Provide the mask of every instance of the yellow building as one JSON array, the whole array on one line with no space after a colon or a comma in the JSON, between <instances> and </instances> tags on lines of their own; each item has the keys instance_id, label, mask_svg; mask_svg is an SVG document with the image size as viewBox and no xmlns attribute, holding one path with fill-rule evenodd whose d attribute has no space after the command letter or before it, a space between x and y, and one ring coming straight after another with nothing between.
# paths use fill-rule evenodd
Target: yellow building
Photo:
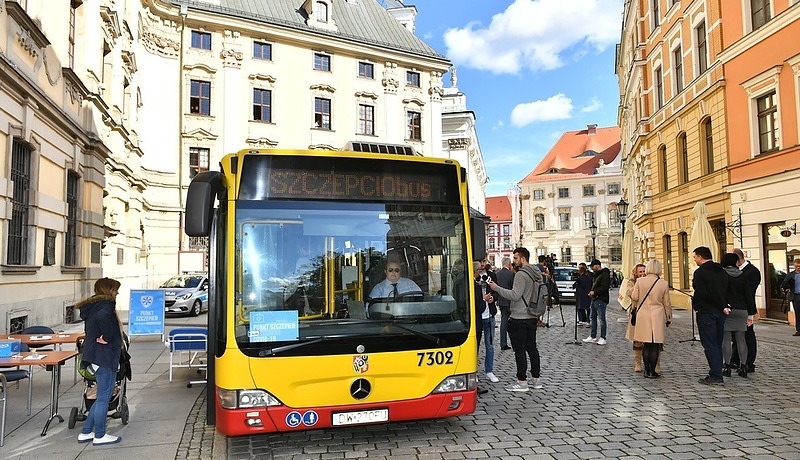
<instances>
[{"instance_id":1,"label":"yellow building","mask_svg":"<svg viewBox=\"0 0 800 460\"><path fill-rule=\"evenodd\" d=\"M636 259L640 261L656 258L664 263L664 276L676 289L690 289L690 274L694 268L689 245L694 218L691 211L699 200L708 206L708 217L718 241L720 253L724 252L731 234L726 231L726 223L730 222L730 200L725 188L728 184L726 126L723 71L718 58L722 45L721 21L717 3L701 1L635 0L625 3L622 38L618 48L616 68L619 80L621 99L619 122L622 133L622 147L625 196L630 204L628 215L635 227Z\"/></svg>"}]
</instances>

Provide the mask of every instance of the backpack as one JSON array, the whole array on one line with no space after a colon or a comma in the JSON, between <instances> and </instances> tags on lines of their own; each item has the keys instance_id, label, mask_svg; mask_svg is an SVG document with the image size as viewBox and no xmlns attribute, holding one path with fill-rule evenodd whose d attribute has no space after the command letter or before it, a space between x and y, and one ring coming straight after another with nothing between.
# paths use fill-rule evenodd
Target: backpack
<instances>
[{"instance_id":1,"label":"backpack","mask_svg":"<svg viewBox=\"0 0 800 460\"><path fill-rule=\"evenodd\" d=\"M531 315L537 318L541 317L546 312L548 305L547 306L548 292L547 285L544 283L536 282L530 274L523 270L522 270L531 280L533 283L533 295L530 303L527 302L523 296L522 300L526 306L526 311Z\"/></svg>"}]
</instances>

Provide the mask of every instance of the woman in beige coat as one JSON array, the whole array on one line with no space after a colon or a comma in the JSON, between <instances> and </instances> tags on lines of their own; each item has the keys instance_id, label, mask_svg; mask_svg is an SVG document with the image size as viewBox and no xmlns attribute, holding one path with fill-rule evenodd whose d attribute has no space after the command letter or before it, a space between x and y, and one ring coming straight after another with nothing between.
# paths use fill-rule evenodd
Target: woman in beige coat
<instances>
[{"instance_id":1,"label":"woman in beige coat","mask_svg":"<svg viewBox=\"0 0 800 460\"><path fill-rule=\"evenodd\" d=\"M627 310L629 316L626 331L625 338L633 343L634 372L642 372L642 352L643 344L634 340L634 334L635 328L630 321L630 316L632 312L639 304L632 304L630 297L637 279L645 276L645 264L636 264L629 276L624 281L622 286L619 291L618 299L622 307Z\"/></svg>"},{"instance_id":2,"label":"woman in beige coat","mask_svg":"<svg viewBox=\"0 0 800 460\"><path fill-rule=\"evenodd\" d=\"M644 344L643 350L644 374L646 378L656 378L660 377L655 368L666 334L666 328L671 322L672 318L671 303L669 295L669 286L666 280L660 279L662 271L661 263L656 260L650 260L646 265L645 276L637 280L630 295L633 305L640 305L637 315L636 325L633 339Z\"/></svg>"}]
</instances>

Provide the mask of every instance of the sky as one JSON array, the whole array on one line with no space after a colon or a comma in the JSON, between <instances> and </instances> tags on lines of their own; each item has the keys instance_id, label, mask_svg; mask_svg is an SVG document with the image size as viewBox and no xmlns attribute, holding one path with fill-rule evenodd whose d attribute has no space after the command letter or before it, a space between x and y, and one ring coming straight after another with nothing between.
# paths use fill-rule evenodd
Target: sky
<instances>
[{"instance_id":1,"label":"sky","mask_svg":"<svg viewBox=\"0 0 800 460\"><path fill-rule=\"evenodd\" d=\"M532 171L564 132L585 129L587 124L595 123L599 127L616 126L619 95L618 82L614 67L615 47L620 40L623 0L406 0L404 4L416 6L415 34L451 61L457 70L457 87L467 98L467 109L475 113L480 146L489 177L485 196L501 196ZM450 72L443 77L444 87L450 86Z\"/></svg>"}]
</instances>

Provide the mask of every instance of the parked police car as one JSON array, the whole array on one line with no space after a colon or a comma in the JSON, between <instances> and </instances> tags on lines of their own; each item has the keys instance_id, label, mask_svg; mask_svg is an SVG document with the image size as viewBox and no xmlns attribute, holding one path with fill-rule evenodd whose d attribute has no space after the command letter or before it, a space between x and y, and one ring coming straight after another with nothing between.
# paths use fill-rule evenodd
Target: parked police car
<instances>
[{"instance_id":1,"label":"parked police car","mask_svg":"<svg viewBox=\"0 0 800 460\"><path fill-rule=\"evenodd\" d=\"M196 316L202 312L208 310L208 295L209 281L206 275L201 273L175 275L159 287L164 291L165 303L165 314L188 314L192 316Z\"/></svg>"}]
</instances>

